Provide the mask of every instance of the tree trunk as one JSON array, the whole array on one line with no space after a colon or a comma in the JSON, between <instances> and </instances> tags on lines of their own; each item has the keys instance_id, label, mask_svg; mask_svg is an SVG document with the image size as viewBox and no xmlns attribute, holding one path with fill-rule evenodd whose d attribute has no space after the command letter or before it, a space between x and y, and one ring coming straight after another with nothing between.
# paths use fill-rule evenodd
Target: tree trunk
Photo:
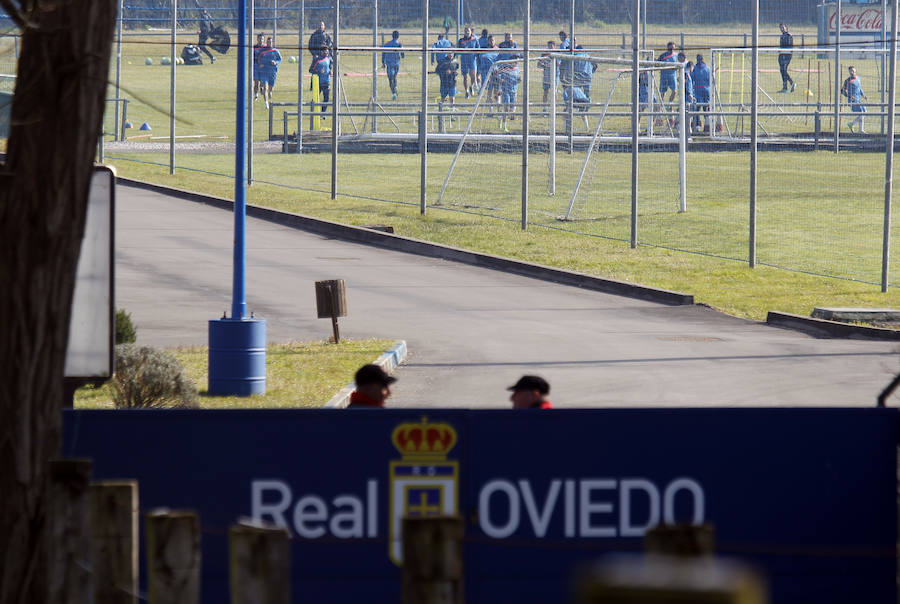
<instances>
[{"instance_id":1,"label":"tree trunk","mask_svg":"<svg viewBox=\"0 0 900 604\"><path fill-rule=\"evenodd\" d=\"M47 548L51 546L47 532L47 472L49 460L60 455L62 383L71 303L95 148L102 121L117 0L0 0L0 4L22 28L22 41L6 162L0 172L0 360L4 375L0 383L0 544L0 604L43 603L46 599Z\"/></svg>"}]
</instances>

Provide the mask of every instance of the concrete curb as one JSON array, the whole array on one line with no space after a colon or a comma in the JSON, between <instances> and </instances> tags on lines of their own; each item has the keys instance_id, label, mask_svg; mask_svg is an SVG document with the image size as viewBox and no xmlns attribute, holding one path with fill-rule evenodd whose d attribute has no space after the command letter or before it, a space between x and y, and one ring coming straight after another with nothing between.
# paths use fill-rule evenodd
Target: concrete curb
<instances>
[{"instance_id":1,"label":"concrete curb","mask_svg":"<svg viewBox=\"0 0 900 604\"><path fill-rule=\"evenodd\" d=\"M566 285L669 305L694 305L693 295L607 279L585 274L457 248L372 230L252 205L247 205L247 215L281 225L338 239L424 256L448 260ZM230 200L119 177L119 184L161 193L174 197L231 210L234 203Z\"/></svg>"},{"instance_id":2,"label":"concrete curb","mask_svg":"<svg viewBox=\"0 0 900 604\"><path fill-rule=\"evenodd\" d=\"M900 331L883 328L855 325L839 322L774 311L770 311L767 316L766 323L771 326L791 329L801 331L817 337L826 338L874 339L879 340L900 341Z\"/></svg>"},{"instance_id":3,"label":"concrete curb","mask_svg":"<svg viewBox=\"0 0 900 604\"><path fill-rule=\"evenodd\" d=\"M399 340L389 349L375 360L373 364L380 365L386 373L390 373L407 358L408 352L405 340ZM341 409L346 408L349 404L350 395L355 389L355 383L350 383L339 391L334 397L324 404L322 408L327 409Z\"/></svg>"}]
</instances>

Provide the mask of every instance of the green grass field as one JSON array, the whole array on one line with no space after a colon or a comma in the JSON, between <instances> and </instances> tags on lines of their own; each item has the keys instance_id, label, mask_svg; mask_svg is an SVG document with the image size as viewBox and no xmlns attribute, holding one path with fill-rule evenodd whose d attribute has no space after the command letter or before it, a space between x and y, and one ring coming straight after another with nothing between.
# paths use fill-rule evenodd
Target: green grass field
<instances>
[{"instance_id":1,"label":"green grass field","mask_svg":"<svg viewBox=\"0 0 900 604\"><path fill-rule=\"evenodd\" d=\"M630 250L630 155L616 152L595 153L585 193L576 200L574 221L561 222L584 154L557 154L556 195L548 194L547 153L535 152L530 155L530 230L520 231L520 153L463 154L441 206L419 217L419 156L395 154L340 154L338 161L338 200L329 200L330 155L255 155L251 202L354 224L390 223L402 234L696 294L698 300L734 314L761 319L768 309L807 313L815 306L892 306L896 291L881 294L873 283L880 283L883 217L884 154L781 151L760 153L757 218L757 269L749 270L749 154L735 151L689 154L687 170L687 212L678 212L677 157L666 150L642 154L637 250ZM234 135L234 53L230 53L212 65L177 68L176 135L230 141ZM129 119L136 127L146 120L154 129L149 133L128 131L153 142L168 138L169 70L158 62L169 50L168 35L128 35L122 66L123 95L129 97ZM232 196L233 156L202 153L177 153L175 177L157 164L168 164L166 153L130 154L115 150L109 159L122 175ZM371 95L372 53L342 53L341 71L349 102L365 103ZM734 47L748 29L738 25L712 32L700 26L681 28L689 34L688 56L717 47ZM387 109L415 111L419 103L420 58L408 50L401 71L401 98ZM306 54L303 72L287 60L282 64L275 95L276 102L296 103L298 76L305 76ZM429 152L428 203L434 204L449 165L450 154ZM742 87L737 53L719 85L732 103L749 99L749 86ZM762 55L763 89L779 89L775 55ZM268 114L261 103L254 103L254 140L267 139ZM856 62L870 97L877 97L877 66ZM278 40L284 57L299 56L296 34L280 33ZM771 121L781 131L812 129L789 115ZM593 24L583 35L627 33L627 26ZM818 65L816 94L821 98L833 83L827 69ZM345 31L344 44L371 44L371 31ZM798 58L792 65L799 88L813 57ZM651 29L647 39L659 49L672 35ZM363 118L343 119L342 133L363 129ZM539 24L532 28L548 38L559 28L558 24ZM400 131L414 132L413 118L395 118ZM794 28L795 39L815 40L813 29ZM541 101L540 73L535 73L531 100ZM389 98L386 78L378 77L379 99ZM400 37L409 47L419 39L411 28ZM397 131L386 118L379 118L379 132ZM900 282L895 252L889 281ZM429 75L429 97L437 95L437 77ZM281 108L275 108L274 132L281 132ZM536 117L533 131L547 130L546 118ZM193 33L181 33L177 46L196 40ZM465 120L455 119L449 131L462 129ZM490 29L516 31L515 24ZM827 274L848 280L825 279L815 274ZM797 272L778 271L765 265L787 268ZM875 118L870 117L869 130L876 129Z\"/></svg>"}]
</instances>

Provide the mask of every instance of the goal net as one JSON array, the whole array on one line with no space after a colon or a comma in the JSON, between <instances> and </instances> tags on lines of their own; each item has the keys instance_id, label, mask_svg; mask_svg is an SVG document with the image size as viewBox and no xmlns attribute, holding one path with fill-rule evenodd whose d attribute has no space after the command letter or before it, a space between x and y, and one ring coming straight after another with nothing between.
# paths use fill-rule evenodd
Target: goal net
<instances>
[{"instance_id":1,"label":"goal net","mask_svg":"<svg viewBox=\"0 0 900 604\"><path fill-rule=\"evenodd\" d=\"M575 55L549 51L527 62L517 58L495 62L468 114L445 178L434 204L511 220L521 220L523 213L523 116L521 80L526 68L530 75L530 105L528 131L528 188L527 221L567 228L565 222L582 221L581 226L604 236L627 239L630 229L631 170L632 62L622 50L584 51L579 49ZM666 191L654 190L652 199L670 212L679 208L683 197L679 172L679 151L684 147L678 132L680 101L661 94L659 74L664 70L682 74L682 65L644 60L639 61L640 152L658 152L646 169L665 183Z\"/></svg>"}]
</instances>

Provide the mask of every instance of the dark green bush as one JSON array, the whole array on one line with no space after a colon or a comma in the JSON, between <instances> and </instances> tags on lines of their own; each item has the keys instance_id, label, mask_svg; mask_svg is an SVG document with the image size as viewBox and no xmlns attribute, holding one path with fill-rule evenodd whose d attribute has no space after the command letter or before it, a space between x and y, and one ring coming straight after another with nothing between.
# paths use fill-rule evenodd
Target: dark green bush
<instances>
[{"instance_id":1,"label":"dark green bush","mask_svg":"<svg viewBox=\"0 0 900 604\"><path fill-rule=\"evenodd\" d=\"M131 320L130 314L123 309L117 309L115 315L115 344L121 344L132 343L136 341L136 330Z\"/></svg>"},{"instance_id":2,"label":"dark green bush","mask_svg":"<svg viewBox=\"0 0 900 604\"><path fill-rule=\"evenodd\" d=\"M111 382L114 403L117 408L136 408L197 407L198 394L196 386L184 373L183 367L173 355L165 351L148 347L142 347L131 344L118 344L116 348L116 372Z\"/></svg>"}]
</instances>

